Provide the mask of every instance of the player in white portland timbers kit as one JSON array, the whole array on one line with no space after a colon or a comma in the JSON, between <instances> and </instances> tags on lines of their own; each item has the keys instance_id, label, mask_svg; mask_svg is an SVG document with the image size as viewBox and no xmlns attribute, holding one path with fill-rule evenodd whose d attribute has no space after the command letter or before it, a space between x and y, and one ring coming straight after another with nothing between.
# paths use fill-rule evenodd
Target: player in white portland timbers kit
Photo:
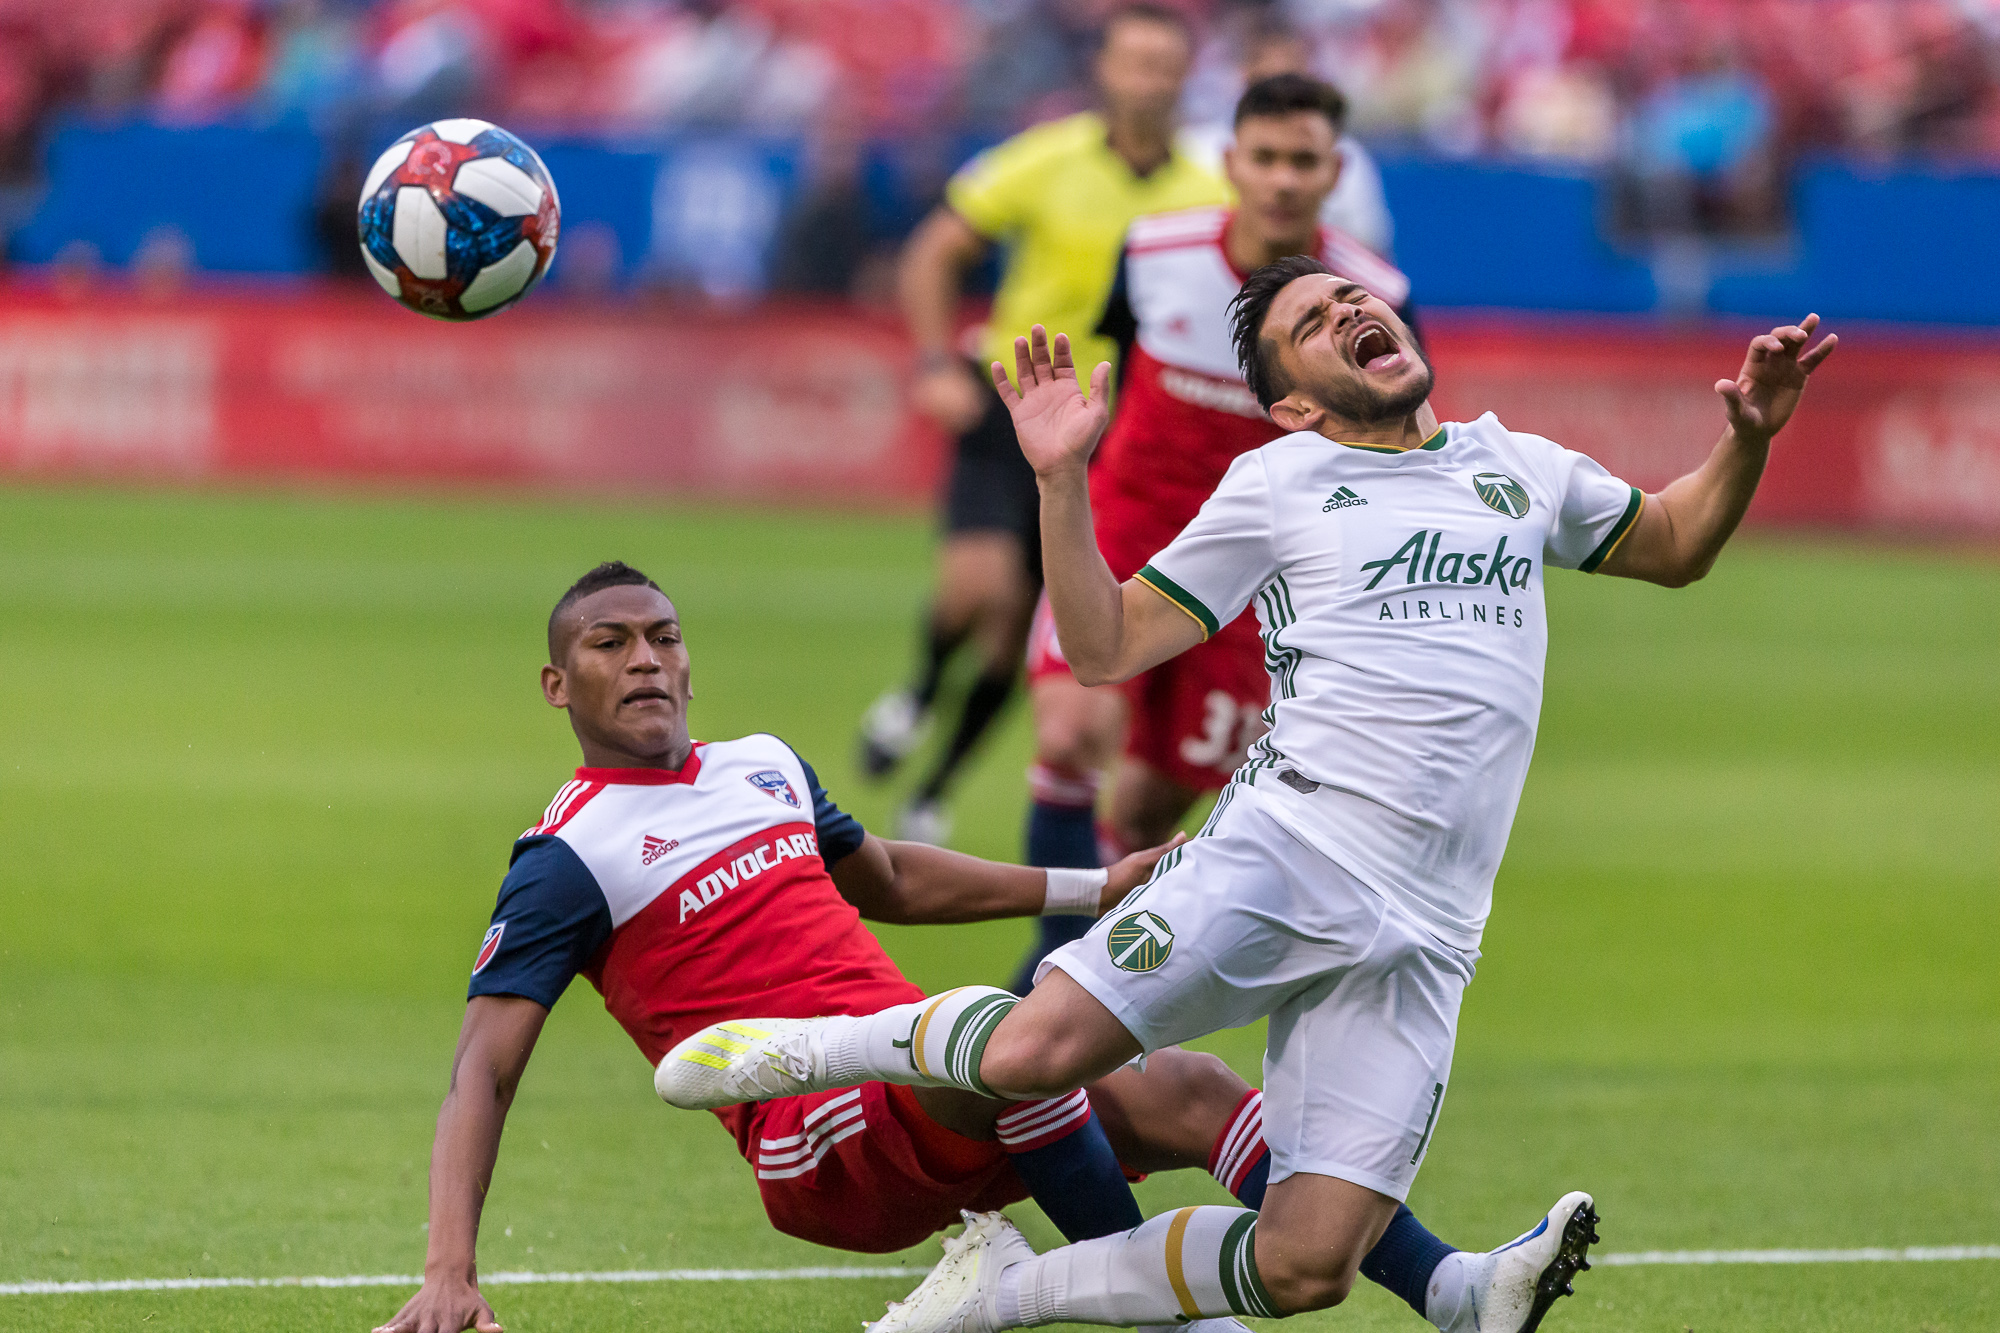
<instances>
[{"instance_id":1,"label":"player in white portland timbers kit","mask_svg":"<svg viewBox=\"0 0 2000 1333\"><path fill-rule=\"evenodd\" d=\"M1250 604L1258 611L1273 677L1272 727L1200 833L1082 939L1053 953L1027 999L975 986L870 1016L799 1021L709 1078L668 1054L655 1081L664 1094L697 1104L879 1078L1042 1096L1074 1086L1143 1052L1269 1015L1264 1121L1273 1159L1262 1212L1203 1206L1038 1257L997 1213L970 1220L966 1239L877 1330L993 1330L1065 1321L1121 1325L1215 1314L1283 1315L1338 1304L1414 1178L1442 1108L1457 1019L1535 735L1546 647L1542 578L1550 563L1681 587L1707 573L1748 506L1775 436L1836 340L1806 349L1818 317L1753 338L1739 375L1717 383L1728 424L1706 463L1647 497L1583 456L1494 420L1439 425L1428 401L1433 372L1391 308L1353 282L1298 256L1254 273L1237 299L1234 333L1249 387L1288 435L1240 457L1194 521L1136 577L1119 585L1095 547L1084 468L1104 424L1109 367L1099 365L1084 399L1063 337L1016 340L1018 391L1001 387L1039 484L1049 595L1070 667L1085 684L1123 680L1189 648ZM1487 1274L1460 1264L1452 1323L1484 1332L1533 1329L1579 1263L1594 1211L1580 1192L1551 1211L1548 1226L1565 1234L1530 1301L1493 1302Z\"/></svg>"}]
</instances>

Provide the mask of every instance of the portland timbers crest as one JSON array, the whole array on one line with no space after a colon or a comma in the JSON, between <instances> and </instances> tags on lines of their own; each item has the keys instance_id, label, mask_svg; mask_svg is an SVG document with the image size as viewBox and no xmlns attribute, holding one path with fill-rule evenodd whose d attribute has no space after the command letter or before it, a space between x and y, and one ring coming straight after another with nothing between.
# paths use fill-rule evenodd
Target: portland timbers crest
<instances>
[{"instance_id":1,"label":"portland timbers crest","mask_svg":"<svg viewBox=\"0 0 2000 1333\"><path fill-rule=\"evenodd\" d=\"M1517 519L1527 514L1530 508L1530 498L1523 487L1507 474L1485 472L1473 475L1472 483L1477 494L1488 507L1509 517Z\"/></svg>"},{"instance_id":2,"label":"portland timbers crest","mask_svg":"<svg viewBox=\"0 0 2000 1333\"><path fill-rule=\"evenodd\" d=\"M1108 948L1112 962L1121 969L1133 972L1146 972L1156 969L1168 960L1174 941L1173 931L1164 919L1149 911L1140 911L1122 918L1109 931Z\"/></svg>"}]
</instances>

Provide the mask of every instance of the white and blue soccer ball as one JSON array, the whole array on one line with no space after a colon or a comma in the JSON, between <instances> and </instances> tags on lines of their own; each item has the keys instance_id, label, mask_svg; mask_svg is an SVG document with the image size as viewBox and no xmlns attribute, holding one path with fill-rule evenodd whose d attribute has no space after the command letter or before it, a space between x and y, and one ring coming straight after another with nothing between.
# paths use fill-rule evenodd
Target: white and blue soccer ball
<instances>
[{"instance_id":1,"label":"white and blue soccer ball","mask_svg":"<svg viewBox=\"0 0 2000 1333\"><path fill-rule=\"evenodd\" d=\"M359 200L359 244L370 272L389 295L421 314L453 322L479 319L506 309L527 293L546 274L555 254L560 224L560 204L552 178L536 153L523 140L488 122L467 117L436 121L405 134L378 158L368 174Z\"/></svg>"}]
</instances>

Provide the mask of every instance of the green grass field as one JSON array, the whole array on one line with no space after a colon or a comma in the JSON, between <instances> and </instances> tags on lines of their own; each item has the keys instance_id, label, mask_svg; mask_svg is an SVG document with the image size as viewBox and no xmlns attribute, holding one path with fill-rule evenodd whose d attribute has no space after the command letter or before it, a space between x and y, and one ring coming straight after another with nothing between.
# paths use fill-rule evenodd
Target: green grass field
<instances>
[{"instance_id":1,"label":"green grass field","mask_svg":"<svg viewBox=\"0 0 2000 1333\"><path fill-rule=\"evenodd\" d=\"M566 582L600 558L625 557L654 573L680 602L695 659L697 735L777 731L813 760L839 800L883 828L896 796L860 785L849 756L852 720L900 670L927 576L928 528L917 518L481 500L0 490L0 1281L413 1272L422 1266L427 1148L470 965L513 839L576 763L566 725L536 694L542 618ZM1598 1193L1606 1250L2000 1244L2000 561L1765 537L1740 544L1710 581L1682 594L1558 573L1549 591L1554 634L1543 732L1459 1044L1452 1095L1413 1203L1441 1235L1477 1249L1505 1240L1576 1184ZM749 1171L708 1118L664 1109L637 1054L581 983L557 1010L517 1104L486 1216L483 1267L551 1271L878 1263L779 1238L763 1221ZM2000 1262L1598 1268L1547 1325L1570 1330L1982 1330L2000 1325ZM494 1302L512 1330L851 1330L907 1282L496 1287ZM406 1292L372 1287L0 1297L0 1329L364 1330L393 1312ZM994 857L1018 855L1026 732L1018 712L959 794L959 846ZM1003 979L1028 928L888 931L891 947L920 985ZM1307 1329L1425 1328L1392 1298L1366 1286L1346 1308L1293 1322ZM1204 1176L1143 1185L1147 1209L1222 1197ZM1209 1043L1254 1079L1258 1034L1240 1031Z\"/></svg>"}]
</instances>

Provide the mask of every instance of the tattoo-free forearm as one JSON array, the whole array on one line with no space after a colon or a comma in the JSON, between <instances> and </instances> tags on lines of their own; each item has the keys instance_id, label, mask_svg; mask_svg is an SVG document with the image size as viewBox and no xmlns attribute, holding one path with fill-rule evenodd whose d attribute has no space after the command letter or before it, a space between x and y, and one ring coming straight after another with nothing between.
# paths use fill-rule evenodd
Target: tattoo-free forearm
<instances>
[{"instance_id":1,"label":"tattoo-free forearm","mask_svg":"<svg viewBox=\"0 0 2000 1333\"><path fill-rule=\"evenodd\" d=\"M1078 466L1039 477L1041 534L1045 584L1064 656L1077 680L1088 687L1118 679L1124 626L1123 590L1102 556L1095 536L1085 468Z\"/></svg>"},{"instance_id":2,"label":"tattoo-free forearm","mask_svg":"<svg viewBox=\"0 0 2000 1333\"><path fill-rule=\"evenodd\" d=\"M1668 485L1655 497L1669 528L1671 555L1662 581L1681 585L1705 577L1741 521L1754 496L1769 456L1770 440L1745 440L1732 428L1726 430L1703 466Z\"/></svg>"},{"instance_id":3,"label":"tattoo-free forearm","mask_svg":"<svg viewBox=\"0 0 2000 1333\"><path fill-rule=\"evenodd\" d=\"M962 270L969 261L966 242L972 231L955 215L941 209L925 219L908 242L898 268L898 300L918 352L929 358L950 355L960 296Z\"/></svg>"},{"instance_id":4,"label":"tattoo-free forearm","mask_svg":"<svg viewBox=\"0 0 2000 1333\"><path fill-rule=\"evenodd\" d=\"M469 1067L462 1061L440 1111L431 1159L428 1242L425 1269L426 1276L454 1276L469 1279L476 1273L476 1240L483 1203L490 1186L512 1090L504 1093L488 1067Z\"/></svg>"},{"instance_id":5,"label":"tattoo-free forearm","mask_svg":"<svg viewBox=\"0 0 2000 1333\"><path fill-rule=\"evenodd\" d=\"M895 878L891 890L882 896L872 917L896 924L952 924L1041 914L1046 900L1048 879L1043 869L998 863L920 843L886 842Z\"/></svg>"}]
</instances>

